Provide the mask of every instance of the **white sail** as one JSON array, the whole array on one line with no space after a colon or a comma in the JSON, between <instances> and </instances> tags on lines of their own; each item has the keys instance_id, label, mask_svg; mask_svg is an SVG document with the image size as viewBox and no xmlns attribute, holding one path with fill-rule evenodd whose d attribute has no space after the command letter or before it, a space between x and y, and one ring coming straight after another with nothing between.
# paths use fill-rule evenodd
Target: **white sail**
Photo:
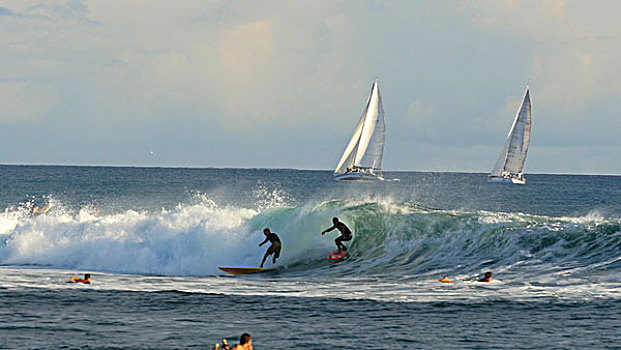
<instances>
[{"instance_id":1,"label":"white sail","mask_svg":"<svg viewBox=\"0 0 621 350\"><path fill-rule=\"evenodd\" d=\"M355 129L354 133L349 142L334 172L337 173L345 172L347 168L351 168L353 166L357 152L357 149L365 119L366 110L365 108L365 113L363 113ZM368 106L368 100L367 103Z\"/></svg>"},{"instance_id":2,"label":"white sail","mask_svg":"<svg viewBox=\"0 0 621 350\"><path fill-rule=\"evenodd\" d=\"M529 88L527 87L522 103L515 117L511 128L508 135L503 149L490 175L491 176L501 176L507 174L522 174L524 165L526 158L529 145L532 121L531 103L529 93Z\"/></svg>"},{"instance_id":3,"label":"white sail","mask_svg":"<svg viewBox=\"0 0 621 350\"><path fill-rule=\"evenodd\" d=\"M348 168L372 169L374 172L381 173L384 144L385 142L385 122L383 105L377 81L375 81L372 86L364 111L346 148L334 172L335 174L346 172Z\"/></svg>"}]
</instances>

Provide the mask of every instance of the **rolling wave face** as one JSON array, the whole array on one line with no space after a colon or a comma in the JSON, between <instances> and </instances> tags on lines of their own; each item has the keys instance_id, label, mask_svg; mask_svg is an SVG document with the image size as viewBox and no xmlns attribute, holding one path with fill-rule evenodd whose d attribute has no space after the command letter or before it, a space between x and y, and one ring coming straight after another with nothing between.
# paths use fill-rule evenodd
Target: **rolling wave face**
<instances>
[{"instance_id":1,"label":"rolling wave face","mask_svg":"<svg viewBox=\"0 0 621 350\"><path fill-rule=\"evenodd\" d=\"M446 274L457 276L476 275L488 269L516 279L537 276L581 276L608 271L621 265L621 220L603 218L596 213L580 218L556 218L519 214L433 210L412 204L373 200L359 202L349 201L334 201L297 206L267 205L257 209L219 206L205 197L193 204L182 204L171 210L162 210L156 213L130 210L110 215L97 216L90 207L72 213L57 202L46 215L29 216L24 209L7 210L0 215L0 262L10 265L41 265L62 268L159 275L206 275L218 273L217 266L258 266L266 247L259 248L257 244L264 239L262 229L267 226L280 235L284 250L278 263L283 274L315 276L330 274L356 275L423 276ZM335 230L323 236L319 233L330 225L332 216L337 216L354 231L347 259L337 263L327 261L326 254L335 249L333 241L338 235Z\"/></svg>"},{"instance_id":2,"label":"rolling wave face","mask_svg":"<svg viewBox=\"0 0 621 350\"><path fill-rule=\"evenodd\" d=\"M569 272L593 272L588 268L609 269L619 265L621 250L621 224L619 220L607 220L595 214L580 218L553 218L520 214L512 214L485 212L458 212L426 209L415 205L371 202L359 204L354 203L332 202L318 208L317 213L328 210L337 215L351 227L355 234L346 264L342 264L340 272L349 274L404 275L419 276L443 274L460 275L477 275L483 270L503 271L505 275L524 276L530 278L535 274L561 274ZM307 265L300 266L301 270L313 270L325 265L316 259ZM320 215L326 217L326 223L329 215Z\"/></svg>"}]
</instances>

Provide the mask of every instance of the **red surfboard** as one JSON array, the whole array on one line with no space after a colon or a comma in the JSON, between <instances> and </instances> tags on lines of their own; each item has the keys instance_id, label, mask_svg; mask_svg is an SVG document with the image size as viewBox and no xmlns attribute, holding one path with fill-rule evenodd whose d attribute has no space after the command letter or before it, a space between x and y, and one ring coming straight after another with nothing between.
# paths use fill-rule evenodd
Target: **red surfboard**
<instances>
[{"instance_id":1,"label":"red surfboard","mask_svg":"<svg viewBox=\"0 0 621 350\"><path fill-rule=\"evenodd\" d=\"M346 251L336 250L329 254L327 258L330 260L340 260L344 258L346 254Z\"/></svg>"}]
</instances>

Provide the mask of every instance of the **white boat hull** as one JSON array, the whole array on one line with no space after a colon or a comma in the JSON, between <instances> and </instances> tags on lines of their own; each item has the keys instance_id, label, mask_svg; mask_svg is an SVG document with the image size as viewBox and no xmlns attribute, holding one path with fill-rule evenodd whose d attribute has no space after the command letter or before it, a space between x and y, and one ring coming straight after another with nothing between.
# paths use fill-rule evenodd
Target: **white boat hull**
<instances>
[{"instance_id":1,"label":"white boat hull","mask_svg":"<svg viewBox=\"0 0 621 350\"><path fill-rule=\"evenodd\" d=\"M523 184L521 185L526 184L526 182L525 178L521 179L519 179L511 177L491 176L489 177L488 178L488 182L504 183Z\"/></svg>"},{"instance_id":2,"label":"white boat hull","mask_svg":"<svg viewBox=\"0 0 621 350\"><path fill-rule=\"evenodd\" d=\"M382 181L385 179L382 177L374 174L359 172L348 172L344 173L334 173L334 180L339 180L360 181Z\"/></svg>"}]
</instances>

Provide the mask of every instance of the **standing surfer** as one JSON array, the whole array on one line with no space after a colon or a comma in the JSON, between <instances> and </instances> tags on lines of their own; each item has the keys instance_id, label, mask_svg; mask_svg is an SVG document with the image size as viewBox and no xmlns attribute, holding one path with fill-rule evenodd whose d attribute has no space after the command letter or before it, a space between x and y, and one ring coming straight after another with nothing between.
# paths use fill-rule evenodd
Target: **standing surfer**
<instances>
[{"instance_id":1,"label":"standing surfer","mask_svg":"<svg viewBox=\"0 0 621 350\"><path fill-rule=\"evenodd\" d=\"M349 228L336 217L332 218L333 226L323 231L322 235L335 229L339 230L341 234L335 241L338 250L343 252L347 251L347 247L341 242L348 241L352 239L352 234Z\"/></svg>"},{"instance_id":2,"label":"standing surfer","mask_svg":"<svg viewBox=\"0 0 621 350\"><path fill-rule=\"evenodd\" d=\"M260 267L263 268L265 262L268 256L275 254L272 261L274 265L279 257L282 246L281 242L279 238L276 233L271 232L269 228L264 228L263 233L265 234L266 238L263 242L258 245L261 246L269 241L271 244L265 254L261 263Z\"/></svg>"}]
</instances>

